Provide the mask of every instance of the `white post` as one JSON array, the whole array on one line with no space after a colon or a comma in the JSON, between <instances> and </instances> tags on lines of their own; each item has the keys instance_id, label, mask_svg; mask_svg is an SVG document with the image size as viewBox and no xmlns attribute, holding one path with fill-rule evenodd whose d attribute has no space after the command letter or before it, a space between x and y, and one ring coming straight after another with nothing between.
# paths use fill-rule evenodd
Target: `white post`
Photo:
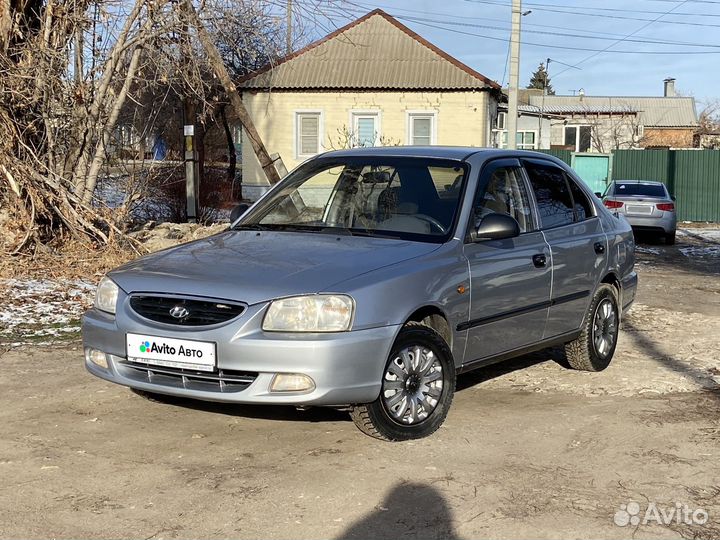
<instances>
[{"instance_id":1,"label":"white post","mask_svg":"<svg viewBox=\"0 0 720 540\"><path fill-rule=\"evenodd\" d=\"M517 141L518 97L520 58L521 14L521 0L512 0L512 26L510 46L510 66L507 125L508 135L508 149L517 149Z\"/></svg>"}]
</instances>

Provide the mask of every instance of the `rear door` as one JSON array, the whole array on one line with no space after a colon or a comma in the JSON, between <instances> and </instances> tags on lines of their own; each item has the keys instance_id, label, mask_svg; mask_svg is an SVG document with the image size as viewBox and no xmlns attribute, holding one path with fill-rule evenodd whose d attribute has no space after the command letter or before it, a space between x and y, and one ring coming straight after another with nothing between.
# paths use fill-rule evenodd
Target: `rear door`
<instances>
[{"instance_id":1,"label":"rear door","mask_svg":"<svg viewBox=\"0 0 720 540\"><path fill-rule=\"evenodd\" d=\"M552 272L551 304L543 338L550 338L571 332L580 327L592 295L606 268L607 240L588 194L583 190L576 180L554 163L538 159L530 159L523 162L535 197L543 234L551 249Z\"/></svg>"},{"instance_id":2,"label":"rear door","mask_svg":"<svg viewBox=\"0 0 720 540\"><path fill-rule=\"evenodd\" d=\"M470 363L534 343L542 339L549 306L551 280L550 251L542 233L537 229L530 191L518 159L504 159L491 162L483 168L474 199L469 227L476 227L481 219L490 213L506 213L515 218L520 226L521 234L516 238L475 242L466 239L464 253L469 262L471 278L471 295L470 320L459 328L469 330L465 361Z\"/></svg>"}]
</instances>

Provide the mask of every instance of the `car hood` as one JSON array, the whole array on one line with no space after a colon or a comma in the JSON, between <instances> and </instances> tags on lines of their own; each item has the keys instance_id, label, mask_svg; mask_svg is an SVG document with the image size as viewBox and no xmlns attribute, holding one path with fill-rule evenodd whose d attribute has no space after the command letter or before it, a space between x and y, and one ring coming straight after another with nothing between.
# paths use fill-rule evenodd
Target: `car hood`
<instances>
[{"instance_id":1,"label":"car hood","mask_svg":"<svg viewBox=\"0 0 720 540\"><path fill-rule=\"evenodd\" d=\"M429 253L437 249L438 244L405 241L401 240L312 233L283 232L227 231L219 234L142 257L113 271L108 275L126 292L157 292L210 297L244 302L251 304L285 296L308 293L330 292L333 285L370 271Z\"/></svg>"}]
</instances>

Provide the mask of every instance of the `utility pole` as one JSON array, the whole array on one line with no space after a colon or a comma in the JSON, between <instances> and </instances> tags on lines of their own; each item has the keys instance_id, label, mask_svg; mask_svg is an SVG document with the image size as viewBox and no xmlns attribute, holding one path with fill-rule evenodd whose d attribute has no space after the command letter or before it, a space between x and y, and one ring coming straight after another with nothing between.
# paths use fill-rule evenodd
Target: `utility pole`
<instances>
[{"instance_id":1,"label":"utility pole","mask_svg":"<svg viewBox=\"0 0 720 540\"><path fill-rule=\"evenodd\" d=\"M291 54L293 49L292 42L292 21L293 15L292 10L293 0L287 0L286 17L287 32L286 35L286 54Z\"/></svg>"},{"instance_id":2,"label":"utility pole","mask_svg":"<svg viewBox=\"0 0 720 540\"><path fill-rule=\"evenodd\" d=\"M517 149L518 96L520 53L521 19L522 15L521 8L521 0L512 0L512 15L511 19L512 25L510 45L510 67L508 101L508 115L507 119L508 131L508 149Z\"/></svg>"},{"instance_id":3,"label":"utility pole","mask_svg":"<svg viewBox=\"0 0 720 540\"><path fill-rule=\"evenodd\" d=\"M192 92L189 86L190 75L188 72L188 80L184 82L183 113L184 157L185 167L186 191L186 215L188 223L196 223L198 212L199 176L198 158L195 138L196 118L196 105L192 96ZM191 50L189 28L187 23L188 13L187 6L181 5L180 9L184 11L181 40L182 55L189 67L190 64Z\"/></svg>"},{"instance_id":4,"label":"utility pole","mask_svg":"<svg viewBox=\"0 0 720 540\"><path fill-rule=\"evenodd\" d=\"M545 69L545 74L543 86L543 91L541 103L541 107L539 120L538 131L538 138L537 145L538 149L542 149L542 128L544 113L545 98L547 94L547 90L549 78L549 66L552 59L548 57L546 62Z\"/></svg>"}]
</instances>

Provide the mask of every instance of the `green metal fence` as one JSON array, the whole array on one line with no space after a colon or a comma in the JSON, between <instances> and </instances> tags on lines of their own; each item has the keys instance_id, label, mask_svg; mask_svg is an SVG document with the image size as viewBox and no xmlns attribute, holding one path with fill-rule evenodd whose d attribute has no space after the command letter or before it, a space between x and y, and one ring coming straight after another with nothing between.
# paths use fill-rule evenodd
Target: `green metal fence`
<instances>
[{"instance_id":1,"label":"green metal fence","mask_svg":"<svg viewBox=\"0 0 720 540\"><path fill-rule=\"evenodd\" d=\"M557 149L550 149L548 150L537 150L540 152L551 155L558 158L564 162L568 165L571 165L572 161L572 156L573 152L569 150Z\"/></svg>"},{"instance_id":2,"label":"green metal fence","mask_svg":"<svg viewBox=\"0 0 720 540\"><path fill-rule=\"evenodd\" d=\"M678 219L692 221L709 221L720 222L720 151L714 150L619 150L614 152L612 178L616 180L627 179L654 180L663 182L676 197Z\"/></svg>"}]
</instances>

